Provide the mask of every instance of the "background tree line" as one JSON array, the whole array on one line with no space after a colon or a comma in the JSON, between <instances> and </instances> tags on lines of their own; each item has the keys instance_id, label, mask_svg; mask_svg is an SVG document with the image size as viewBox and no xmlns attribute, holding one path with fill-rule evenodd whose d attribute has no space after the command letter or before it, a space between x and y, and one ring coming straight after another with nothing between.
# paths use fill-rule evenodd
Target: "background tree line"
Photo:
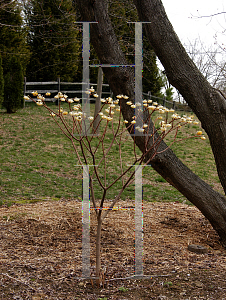
<instances>
[{"instance_id":1,"label":"background tree line","mask_svg":"<svg viewBox=\"0 0 226 300\"><path fill-rule=\"evenodd\" d=\"M19 108L23 108L23 79L25 75L28 81L52 81L60 77L61 81L74 82L82 82L82 24L75 22L80 20L80 15L76 10L74 1L66 0L46 0L18 1L2 0L0 6L0 54L2 62L0 69L0 102L4 108L6 108L8 113L14 112ZM130 8L130 2L118 0L116 1L109 1L109 13L117 35L119 38L122 49L128 59L129 63L134 64L134 58L135 28L134 24L127 24L128 21L133 22L138 21L138 17L137 12L134 8ZM143 79L143 92L151 91L152 95L157 96L163 96L161 91L165 84L165 77L158 68L155 53L150 47L145 36L143 38L143 58L144 62ZM97 68L90 68L90 82L97 82ZM92 63L98 63L98 59L92 44L91 46L90 59ZM173 97L168 86L165 95L169 100ZM105 77L103 82L107 83Z\"/></svg>"},{"instance_id":2,"label":"background tree line","mask_svg":"<svg viewBox=\"0 0 226 300\"><path fill-rule=\"evenodd\" d=\"M17 0L13 1L7 0L2 0L0 4L0 36L1 40L0 47L0 103L6 108L8 113L12 113L23 106L23 79L25 75L28 81L50 81L55 80L60 77L61 81L76 82L82 82L82 25L75 21L82 21L79 13L76 9L75 1L65 0L43 0L39 1L35 0ZM139 20L136 8L131 3L129 0L108 0L108 7L109 15L120 45L129 63L134 64L135 25L127 22L134 22ZM158 69L156 55L150 46L144 31L143 36L143 59L144 63L143 78L143 92L147 93L149 91L155 96L165 96L167 100L172 100L173 96L173 90L164 72ZM191 46L188 50L192 59L197 65L200 70L203 71L203 65L207 71L206 77L218 87L220 86L221 90L225 90L225 76L224 65L218 65L217 61L213 59L212 51L208 51L204 54L200 56L200 52L194 51L196 43L191 52ZM96 82L97 78L97 68L90 68L90 78L91 82ZM96 53L92 45L90 55L91 63L99 63ZM105 76L103 81L107 83ZM208 55L208 59L204 58Z\"/></svg>"}]
</instances>

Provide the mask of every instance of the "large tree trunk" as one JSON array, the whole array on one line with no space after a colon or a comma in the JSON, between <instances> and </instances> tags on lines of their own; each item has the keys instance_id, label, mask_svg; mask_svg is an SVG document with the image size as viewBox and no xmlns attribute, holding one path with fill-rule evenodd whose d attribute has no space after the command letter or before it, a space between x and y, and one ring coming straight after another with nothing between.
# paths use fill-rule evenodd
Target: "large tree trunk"
<instances>
[{"instance_id":1,"label":"large tree trunk","mask_svg":"<svg viewBox=\"0 0 226 300\"><path fill-rule=\"evenodd\" d=\"M224 107L224 103L219 93L212 88L200 73L187 55L174 32L172 27L165 14L161 2L157 0L141 0L135 1L141 20L155 22L146 26L147 35L150 39L152 46L161 60L166 69L171 84L178 88L200 120L204 128L209 136L218 167L218 171L222 182L226 183L225 177L226 161L221 160L222 154L220 150L225 151L225 145L226 141L225 136L225 120L223 117ZM226 248L226 201L225 197L215 191L182 163L169 148L168 150L156 156L151 162L153 168L164 178L177 189L191 202L197 207L210 222L220 237L222 243ZM81 21L98 21L98 24L91 24L91 41L102 64L128 64L120 48L108 15L107 6L107 1L103 0L94 1L86 0L77 0L77 4L81 15ZM134 74L132 68L118 67L113 68L103 68L105 75L114 94L125 94L134 100ZM131 121L134 114L133 109L129 110L124 100L121 104L124 119ZM142 151L144 144L144 139L141 137L136 137L136 143ZM166 144L162 142L159 150L166 149ZM169 53L172 55L173 62L170 61ZM176 46L174 46L174 38L176 41ZM181 55L179 62L178 55ZM167 49L167 44L170 49Z\"/></svg>"}]
</instances>

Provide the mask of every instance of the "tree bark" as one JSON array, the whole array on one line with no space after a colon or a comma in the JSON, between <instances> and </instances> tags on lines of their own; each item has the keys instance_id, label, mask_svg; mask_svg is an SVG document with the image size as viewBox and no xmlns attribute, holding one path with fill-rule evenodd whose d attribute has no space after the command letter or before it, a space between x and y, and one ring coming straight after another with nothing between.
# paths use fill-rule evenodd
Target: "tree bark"
<instances>
[{"instance_id":1,"label":"tree bark","mask_svg":"<svg viewBox=\"0 0 226 300\"><path fill-rule=\"evenodd\" d=\"M144 21L150 21L153 23L144 27L152 46L166 69L167 74L171 84L179 90L195 113L200 120L209 137L216 161L219 176L223 186L226 191L226 162L222 158L226 147L226 133L224 112L226 106L220 94L211 87L189 58L173 30L172 26L168 20L160 0L134 0L141 20ZM211 187L196 175L182 163L170 149L164 152L155 156L151 163L152 167L199 209L210 222L218 234L223 245L226 247L226 198ZM94 3L89 0L77 0L77 4L81 15L81 21L94 21L99 23L91 25L91 41L102 64L128 64L120 48L108 15L107 5L107 1L103 0L99 0ZM120 94L125 94L129 96L131 101L134 99L134 74L132 68L126 67L120 67L108 68L104 67L103 69L111 89L115 95ZM133 108L129 110L125 100L121 102L123 117L131 122L134 114ZM142 150L144 146L144 138L140 136L136 137L136 145ZM166 149L166 145L163 141L160 146L159 151Z\"/></svg>"}]
</instances>

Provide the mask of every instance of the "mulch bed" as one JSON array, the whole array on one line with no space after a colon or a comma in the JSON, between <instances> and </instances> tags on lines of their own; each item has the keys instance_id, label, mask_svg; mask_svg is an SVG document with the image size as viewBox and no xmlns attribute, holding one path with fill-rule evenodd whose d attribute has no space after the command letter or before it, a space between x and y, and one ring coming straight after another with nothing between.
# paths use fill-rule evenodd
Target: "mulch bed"
<instances>
[{"instance_id":1,"label":"mulch bed","mask_svg":"<svg viewBox=\"0 0 226 300\"><path fill-rule=\"evenodd\" d=\"M134 273L134 210L126 211L122 210L110 212L103 225L102 236L102 257L103 275L106 281L98 288L93 280L81 280L82 270L82 216L81 201L71 200L62 200L60 201L49 201L23 205L14 205L0 208L0 299L34 300L51 299L121 299L226 299L226 251L219 243L218 237L209 223L196 207L178 203L144 203L143 220L144 239L143 258L143 268L145 277L141 279L131 279ZM92 276L95 271L95 238L96 222L94 212L92 212L90 233L91 241L91 262ZM207 247L208 252L204 254L198 254L188 250L188 244L193 244ZM124 201L117 204L117 206L133 206L132 201Z\"/></svg>"}]
</instances>

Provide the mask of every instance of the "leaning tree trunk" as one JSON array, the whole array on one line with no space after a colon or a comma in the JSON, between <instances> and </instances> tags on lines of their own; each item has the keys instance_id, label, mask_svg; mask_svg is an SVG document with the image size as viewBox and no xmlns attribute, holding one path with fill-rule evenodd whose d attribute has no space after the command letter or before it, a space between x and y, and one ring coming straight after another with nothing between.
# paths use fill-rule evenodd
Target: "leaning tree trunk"
<instances>
[{"instance_id":1,"label":"leaning tree trunk","mask_svg":"<svg viewBox=\"0 0 226 300\"><path fill-rule=\"evenodd\" d=\"M180 91L200 120L210 139L217 165L221 163L219 147L224 147L223 151L225 151L225 135L223 131L225 127L225 121L222 114L224 110L223 101L219 93L212 89L187 55L174 32L164 12L161 1L155 0L135 1L141 20L146 21L152 21L155 23L145 27L152 46L161 60L165 67L171 83ZM220 237L222 243L226 248L226 198L214 190L182 163L170 149L156 156L151 162L152 167L199 209L210 222ZM107 1L103 0L94 1L86 0L76 0L81 16L81 21L96 21L96 24L91 24L91 41L102 64L128 64L121 50L108 15L107 6ZM129 68L116 67L118 68L103 68L105 75L114 94L125 94L134 100L134 78L133 71ZM177 40L177 48L169 51L173 56L174 60L178 59L178 55L181 55L180 61L181 67L176 70L175 65L179 65L175 61L171 63L167 57L168 51L163 47L174 47L174 43L169 41L171 37ZM129 110L124 100L121 104L124 119L131 121L134 114L133 109ZM221 162L223 167L217 166L222 185L226 188L225 184L224 176L226 168L226 160ZM136 144L142 151L144 144L144 139L141 137L136 137ZM166 148L166 144L162 142L159 149L162 150ZM157 26L158 33L154 33ZM216 137L214 142L213 133ZM158 34L160 41L157 40ZM162 30L165 33L161 35Z\"/></svg>"}]
</instances>

